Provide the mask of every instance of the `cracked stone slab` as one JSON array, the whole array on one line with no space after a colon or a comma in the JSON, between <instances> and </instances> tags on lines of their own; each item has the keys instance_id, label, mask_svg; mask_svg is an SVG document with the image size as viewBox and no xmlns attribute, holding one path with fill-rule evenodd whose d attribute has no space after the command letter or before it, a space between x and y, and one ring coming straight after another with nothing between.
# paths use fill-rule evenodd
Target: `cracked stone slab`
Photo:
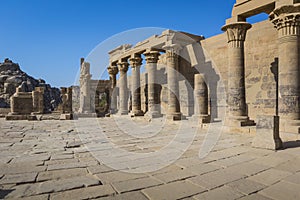
<instances>
[{"instance_id":1,"label":"cracked stone slab","mask_svg":"<svg viewBox=\"0 0 300 200\"><path fill-rule=\"evenodd\" d=\"M228 200L237 199L243 196L243 194L234 190L231 188L227 186L222 186L222 187L214 189L204 193L197 195L192 198L200 200L207 199L213 199L211 200L217 199Z\"/></svg>"},{"instance_id":2,"label":"cracked stone slab","mask_svg":"<svg viewBox=\"0 0 300 200\"><path fill-rule=\"evenodd\" d=\"M177 181L179 182L174 182L163 185L142 190L142 191L148 198L157 200L174 199L179 199L192 196L203 192L206 191L204 188L195 185L190 182L186 181Z\"/></svg>"},{"instance_id":3,"label":"cracked stone slab","mask_svg":"<svg viewBox=\"0 0 300 200\"><path fill-rule=\"evenodd\" d=\"M142 189L159 185L163 184L162 182L155 179L148 177L144 177L146 178L143 178L131 180L119 182L116 182L112 184L116 190L120 193L132 191L138 190Z\"/></svg>"},{"instance_id":4,"label":"cracked stone slab","mask_svg":"<svg viewBox=\"0 0 300 200\"><path fill-rule=\"evenodd\" d=\"M27 183L31 183L35 182L35 180L37 176L38 173L36 172L32 172L30 173L14 174L8 174L6 175L0 180L0 184L16 184Z\"/></svg>"},{"instance_id":5,"label":"cracked stone slab","mask_svg":"<svg viewBox=\"0 0 300 200\"><path fill-rule=\"evenodd\" d=\"M50 197L51 200L71 199L91 199L103 197L112 195L116 193L114 189L113 189L111 185L98 185L100 186L95 186L91 187L76 189L69 191L62 192L56 193L51 194Z\"/></svg>"},{"instance_id":6,"label":"cracked stone slab","mask_svg":"<svg viewBox=\"0 0 300 200\"><path fill-rule=\"evenodd\" d=\"M298 184L296 184L284 181L280 181L280 182L273 185L257 193L273 199L278 200L284 199L293 200L299 200L300 194L300 189L299 191L300 185Z\"/></svg>"}]
</instances>

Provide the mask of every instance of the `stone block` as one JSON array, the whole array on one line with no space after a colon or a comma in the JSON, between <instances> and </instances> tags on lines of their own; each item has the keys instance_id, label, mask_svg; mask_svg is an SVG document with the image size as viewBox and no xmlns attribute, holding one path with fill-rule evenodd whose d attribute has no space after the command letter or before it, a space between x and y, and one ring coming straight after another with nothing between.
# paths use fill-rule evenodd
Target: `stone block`
<instances>
[{"instance_id":1,"label":"stone block","mask_svg":"<svg viewBox=\"0 0 300 200\"><path fill-rule=\"evenodd\" d=\"M60 120L73 120L73 114L69 113L65 114L61 114L60 116Z\"/></svg>"},{"instance_id":2,"label":"stone block","mask_svg":"<svg viewBox=\"0 0 300 200\"><path fill-rule=\"evenodd\" d=\"M258 117L257 115L256 135L253 141L252 142L252 146L257 148L261 148L275 150L282 148L282 142L279 136L279 116L278 116L259 115Z\"/></svg>"}]
</instances>

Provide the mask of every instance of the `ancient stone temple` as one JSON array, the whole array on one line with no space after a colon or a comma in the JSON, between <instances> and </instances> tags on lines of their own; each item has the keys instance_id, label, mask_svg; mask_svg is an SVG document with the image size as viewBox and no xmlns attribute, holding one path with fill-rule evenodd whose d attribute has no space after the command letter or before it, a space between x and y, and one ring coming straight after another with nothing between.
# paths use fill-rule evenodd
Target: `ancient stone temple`
<instances>
[{"instance_id":1,"label":"ancient stone temple","mask_svg":"<svg viewBox=\"0 0 300 200\"><path fill-rule=\"evenodd\" d=\"M179 55L189 55L199 43L204 37L169 30L165 30L160 36L155 36L141 42L134 46L130 45L123 45L109 52L111 65L107 68L110 74L120 73L120 77L116 85L110 86L113 88L117 87L119 91L119 97L112 96L114 111L116 106L115 102L118 101L117 113L121 115L128 115L130 106L132 108L130 114L134 116L141 116L145 115L151 118L156 118L166 115L168 119L175 120L180 120L185 116L190 116L194 114L194 103L193 99L194 75L197 71L193 68L199 68L196 65L192 66L188 57L183 58ZM145 62L145 73L140 73L143 59ZM128 70L131 70L131 76L127 77ZM111 71L118 66L118 70ZM189 89L184 85L190 85ZM208 100L206 106L208 109ZM185 96L185 100L181 99Z\"/></svg>"},{"instance_id":2,"label":"ancient stone temple","mask_svg":"<svg viewBox=\"0 0 300 200\"><path fill-rule=\"evenodd\" d=\"M266 122L260 117L264 115L272 130L280 122L279 131L286 133L299 133L300 121L299 53L300 1L296 0L237 0L233 8L231 18L226 20L225 25L221 28L225 33L209 38L187 33L168 30L164 31L159 35L155 35L136 44L124 44L110 51L110 65L108 69L112 82L111 88L116 92L111 94L111 110L122 115L147 116L154 118L165 115L168 119L179 120L185 117L197 117L201 123L222 119L226 127L248 127L248 133L252 130L251 126L255 126L257 117L260 123ZM267 20L252 24L248 23L247 19L263 12L269 16ZM119 80L116 80L116 73L120 73ZM277 139L276 149L281 145ZM261 123L258 127L264 127Z\"/></svg>"}]
</instances>

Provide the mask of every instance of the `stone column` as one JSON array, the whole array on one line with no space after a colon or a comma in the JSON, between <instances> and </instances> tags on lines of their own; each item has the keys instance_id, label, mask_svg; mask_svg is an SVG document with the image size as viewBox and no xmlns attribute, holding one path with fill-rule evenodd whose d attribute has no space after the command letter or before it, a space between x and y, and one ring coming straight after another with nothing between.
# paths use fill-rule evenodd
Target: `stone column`
<instances>
[{"instance_id":1,"label":"stone column","mask_svg":"<svg viewBox=\"0 0 300 200\"><path fill-rule=\"evenodd\" d=\"M122 115L127 115L128 113L128 92L127 83L127 79L128 63L126 62L122 62L122 61L117 63L119 72L120 72L119 85L119 99L120 97L119 104L120 102L119 109L119 114Z\"/></svg>"},{"instance_id":2,"label":"stone column","mask_svg":"<svg viewBox=\"0 0 300 200\"><path fill-rule=\"evenodd\" d=\"M111 83L111 99L110 110L111 114L115 114L117 111L117 98L116 83L117 79L116 81L116 76L118 72L118 68L119 67L115 66L112 65L107 68L110 77Z\"/></svg>"},{"instance_id":3,"label":"stone column","mask_svg":"<svg viewBox=\"0 0 300 200\"><path fill-rule=\"evenodd\" d=\"M279 89L278 113L281 119L280 120L300 120L300 96L299 92L300 82L300 75L299 73L300 61L300 6L298 3L297 5L286 5L276 8L270 15L270 19L275 26L278 31L278 42L279 62L278 91Z\"/></svg>"},{"instance_id":4,"label":"stone column","mask_svg":"<svg viewBox=\"0 0 300 200\"><path fill-rule=\"evenodd\" d=\"M66 110L66 112L69 113L73 113L73 109L72 104L73 103L72 100L72 87L68 87L67 90L67 103L66 107L67 105Z\"/></svg>"},{"instance_id":5,"label":"stone column","mask_svg":"<svg viewBox=\"0 0 300 200\"><path fill-rule=\"evenodd\" d=\"M240 126L255 125L253 120L249 120L247 110L245 91L245 80L244 57L244 43L246 36L247 30L251 28L251 24L244 22L238 22L226 25L221 30L226 31L228 38L228 83L227 92L228 116L226 120L225 124L229 126Z\"/></svg>"},{"instance_id":6,"label":"stone column","mask_svg":"<svg viewBox=\"0 0 300 200\"><path fill-rule=\"evenodd\" d=\"M196 109L195 111L195 115L194 115L198 120L199 118L200 123L209 123L210 121L210 117L208 114L208 89L207 85L205 81L204 74L195 74L194 77L194 86L195 104Z\"/></svg>"},{"instance_id":7,"label":"stone column","mask_svg":"<svg viewBox=\"0 0 300 200\"><path fill-rule=\"evenodd\" d=\"M44 88L42 87L35 87L35 89L36 90L32 91L33 107L33 114L40 114L44 113Z\"/></svg>"},{"instance_id":8,"label":"stone column","mask_svg":"<svg viewBox=\"0 0 300 200\"><path fill-rule=\"evenodd\" d=\"M143 54L146 56L146 67L148 75L148 110L147 115L153 118L162 117L160 109L159 98L157 94L158 93L157 88L156 74L157 68L157 64L158 58L160 54L158 51L153 51L149 50L151 51L147 51Z\"/></svg>"},{"instance_id":9,"label":"stone column","mask_svg":"<svg viewBox=\"0 0 300 200\"><path fill-rule=\"evenodd\" d=\"M168 91L168 106L167 117L168 119L177 120L181 120L182 114L180 111L180 101L179 103L180 98L179 93L178 72L178 64L179 66L178 59L179 55L178 54L180 49L181 49L180 45L172 44L170 45L162 47L166 50L167 66L167 71Z\"/></svg>"},{"instance_id":10,"label":"stone column","mask_svg":"<svg viewBox=\"0 0 300 200\"><path fill-rule=\"evenodd\" d=\"M131 68L132 66L132 114L135 116L143 116L144 114L142 110L141 109L141 97L140 78L140 68L142 64L142 58L139 56L141 55L136 55L129 59L130 63Z\"/></svg>"},{"instance_id":11,"label":"stone column","mask_svg":"<svg viewBox=\"0 0 300 200\"><path fill-rule=\"evenodd\" d=\"M90 73L90 63L86 62L85 62L81 60L82 64L81 66L80 77L80 104L79 113L91 113L91 100L90 89L91 91L90 84L92 75Z\"/></svg>"}]
</instances>

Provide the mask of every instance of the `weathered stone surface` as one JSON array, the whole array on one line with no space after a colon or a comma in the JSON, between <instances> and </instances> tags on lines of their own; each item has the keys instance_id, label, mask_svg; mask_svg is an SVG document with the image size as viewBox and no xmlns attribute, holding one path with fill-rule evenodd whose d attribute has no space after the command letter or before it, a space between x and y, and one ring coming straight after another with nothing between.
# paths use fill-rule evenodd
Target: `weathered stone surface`
<instances>
[{"instance_id":1,"label":"weathered stone surface","mask_svg":"<svg viewBox=\"0 0 300 200\"><path fill-rule=\"evenodd\" d=\"M267 187L266 185L260 184L256 182L252 181L248 179L243 179L227 184L234 190L236 190L241 193L247 195L254 193L263 189Z\"/></svg>"},{"instance_id":2,"label":"weathered stone surface","mask_svg":"<svg viewBox=\"0 0 300 200\"><path fill-rule=\"evenodd\" d=\"M113 195L115 192L111 185L99 185L101 186L96 186L79 189L74 189L76 190L62 192L50 194L50 198L54 200L69 199L91 199L103 197L111 195Z\"/></svg>"},{"instance_id":3,"label":"weathered stone surface","mask_svg":"<svg viewBox=\"0 0 300 200\"><path fill-rule=\"evenodd\" d=\"M158 199L156 200L163 199L179 199L192 196L201 193L205 191L205 189L199 186L197 186L189 182L185 181L180 181L178 182L174 182L159 186L142 190L142 191L145 195L151 199Z\"/></svg>"},{"instance_id":4,"label":"weathered stone surface","mask_svg":"<svg viewBox=\"0 0 300 200\"><path fill-rule=\"evenodd\" d=\"M117 171L113 171L111 172L96 174L95 175L102 181L100 182L107 184L105 183L110 183L118 181L126 181L141 178L148 176L145 174L133 174Z\"/></svg>"},{"instance_id":5,"label":"weathered stone surface","mask_svg":"<svg viewBox=\"0 0 300 200\"><path fill-rule=\"evenodd\" d=\"M244 195L239 192L238 192L227 186L222 186L224 187L217 188L201 194L194 196L193 198L201 200L204 199L217 199L228 200L237 199L243 196Z\"/></svg>"},{"instance_id":6,"label":"weathered stone surface","mask_svg":"<svg viewBox=\"0 0 300 200\"><path fill-rule=\"evenodd\" d=\"M80 176L78 177L71 178L65 179L52 181L48 181L40 183L32 184L30 185L26 184L14 187L15 190L8 195L8 197L11 197L16 198L35 195L47 193L57 192L69 190L79 188L98 185L101 183L98 180L84 176Z\"/></svg>"},{"instance_id":7,"label":"weathered stone surface","mask_svg":"<svg viewBox=\"0 0 300 200\"><path fill-rule=\"evenodd\" d=\"M214 172L213 172L198 176L188 179L189 180L195 184L200 185L200 186L208 189L212 189L231 182L244 178L245 176L240 174L234 173L229 173L224 170L219 170Z\"/></svg>"},{"instance_id":8,"label":"weathered stone surface","mask_svg":"<svg viewBox=\"0 0 300 200\"><path fill-rule=\"evenodd\" d=\"M261 183L268 186L273 184L286 177L291 175L291 173L284 171L272 169L268 169L270 170L265 171L253 176L248 178L250 180Z\"/></svg>"},{"instance_id":9,"label":"weathered stone surface","mask_svg":"<svg viewBox=\"0 0 300 200\"><path fill-rule=\"evenodd\" d=\"M85 168L75 168L71 169L57 170L41 172L38 174L37 181L39 181L54 180L63 178L67 178L81 176L87 175L88 172L87 171Z\"/></svg>"},{"instance_id":10,"label":"weathered stone surface","mask_svg":"<svg viewBox=\"0 0 300 200\"><path fill-rule=\"evenodd\" d=\"M252 145L253 147L269 149L273 150L277 150L281 148L282 148L282 140L280 139L279 132L279 116L275 116L259 115L258 117L257 115L256 135L253 141L252 140Z\"/></svg>"},{"instance_id":11,"label":"weathered stone surface","mask_svg":"<svg viewBox=\"0 0 300 200\"><path fill-rule=\"evenodd\" d=\"M102 198L100 199L107 200L122 200L126 199L143 200L149 200L142 192L138 191L136 192L128 192L124 193L111 196Z\"/></svg>"},{"instance_id":12,"label":"weathered stone surface","mask_svg":"<svg viewBox=\"0 0 300 200\"><path fill-rule=\"evenodd\" d=\"M166 183L173 182L173 181L177 181L185 179L196 176L196 174L187 169L183 169L185 170L176 170L165 173L158 174L154 175L154 177Z\"/></svg>"},{"instance_id":13,"label":"weathered stone surface","mask_svg":"<svg viewBox=\"0 0 300 200\"><path fill-rule=\"evenodd\" d=\"M5 175L1 180L0 178L0 184L16 184L27 183L31 183L35 182L36 178L38 173L36 172L32 172L30 173L14 174L9 174Z\"/></svg>"},{"instance_id":14,"label":"weathered stone surface","mask_svg":"<svg viewBox=\"0 0 300 200\"><path fill-rule=\"evenodd\" d=\"M295 200L299 199L300 193L299 189L300 185L283 181L280 181L280 182L273 185L268 188L265 189L258 193L259 194L261 194L272 199L284 199Z\"/></svg>"},{"instance_id":15,"label":"weathered stone surface","mask_svg":"<svg viewBox=\"0 0 300 200\"><path fill-rule=\"evenodd\" d=\"M142 189L159 185L163 184L162 182L157 180L153 178L152 178L147 177L143 178L118 182L113 183L114 188L116 188L117 192L120 193L132 191L138 190Z\"/></svg>"}]
</instances>

